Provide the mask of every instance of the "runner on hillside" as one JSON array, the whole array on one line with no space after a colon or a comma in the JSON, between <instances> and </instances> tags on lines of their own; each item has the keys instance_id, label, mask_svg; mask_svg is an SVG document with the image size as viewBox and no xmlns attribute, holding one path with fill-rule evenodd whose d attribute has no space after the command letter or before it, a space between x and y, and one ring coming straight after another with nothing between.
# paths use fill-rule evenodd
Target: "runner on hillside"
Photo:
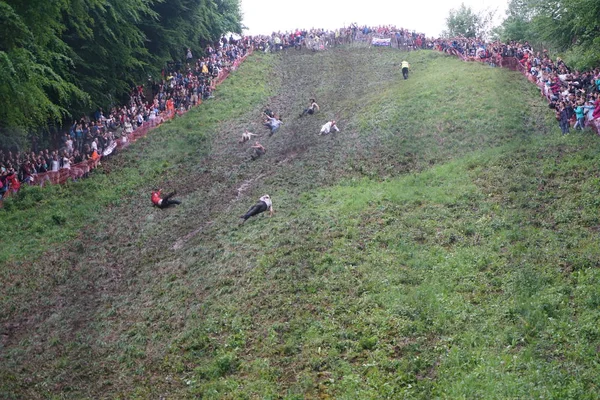
<instances>
[{"instance_id":1,"label":"runner on hillside","mask_svg":"<svg viewBox=\"0 0 600 400\"><path fill-rule=\"evenodd\" d=\"M181 204L180 200L170 199L177 193L174 191L161 198L162 189L155 189L151 194L151 200L154 205L162 209L167 207L173 204Z\"/></svg>"},{"instance_id":2,"label":"runner on hillside","mask_svg":"<svg viewBox=\"0 0 600 400\"><path fill-rule=\"evenodd\" d=\"M242 220L239 224L243 224L246 220L255 215L257 215L267 210L271 211L269 216L272 217L274 211L272 205L272 200L268 194L260 197L259 201L255 204L248 210L246 214L245 214L240 217Z\"/></svg>"},{"instance_id":3,"label":"runner on hillside","mask_svg":"<svg viewBox=\"0 0 600 400\"><path fill-rule=\"evenodd\" d=\"M408 76L410 66L408 62L404 60L401 64L402 69L402 73L405 80L409 77Z\"/></svg>"}]
</instances>

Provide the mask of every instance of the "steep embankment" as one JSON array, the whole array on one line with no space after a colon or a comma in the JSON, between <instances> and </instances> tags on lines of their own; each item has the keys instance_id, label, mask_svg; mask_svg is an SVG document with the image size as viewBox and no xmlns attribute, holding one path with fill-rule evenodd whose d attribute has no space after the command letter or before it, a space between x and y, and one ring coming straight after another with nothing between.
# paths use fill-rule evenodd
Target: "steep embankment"
<instances>
[{"instance_id":1,"label":"steep embankment","mask_svg":"<svg viewBox=\"0 0 600 400\"><path fill-rule=\"evenodd\" d=\"M594 360L598 344L598 180L598 139L589 134L561 137L535 90L516 74L427 52L404 54L386 49L354 48L321 53L292 52L276 56L255 55L220 87L217 98L164 127L105 165L105 172L66 188L27 191L0 216L5 226L24 226L23 232L1 236L15 244L3 252L1 395L35 399L60 393L66 397L156 397L259 398L538 397L593 397L600 374ZM268 151L259 161L248 162L247 146L236 143L245 128L261 134L260 112L267 105L283 116L284 126L275 136L258 138ZM272 195L277 213L272 219L258 217L239 228L237 218L264 192ZM156 185L178 190L183 205L163 211L149 207L148 191ZM343 132L325 137L316 135L321 124L334 117ZM310 96L322 107L320 115L296 118ZM409 80L402 81L398 64L406 56L414 69Z\"/></svg>"}]
</instances>

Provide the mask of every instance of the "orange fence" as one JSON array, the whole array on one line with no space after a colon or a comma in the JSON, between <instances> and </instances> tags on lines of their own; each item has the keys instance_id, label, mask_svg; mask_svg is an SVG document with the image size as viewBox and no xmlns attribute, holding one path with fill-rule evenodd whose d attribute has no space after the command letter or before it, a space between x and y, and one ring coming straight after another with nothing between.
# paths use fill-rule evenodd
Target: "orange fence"
<instances>
[{"instance_id":1,"label":"orange fence","mask_svg":"<svg viewBox=\"0 0 600 400\"><path fill-rule=\"evenodd\" d=\"M31 185L36 185L43 186L47 184L63 184L70 180L76 180L86 176L86 174L99 165L102 155L98 159L94 160L90 159L70 166L70 168L62 168L57 171L53 171L34 174ZM154 120L146 121L134 131L128 134L124 133L120 138L116 140L109 152L105 150L104 158L117 150L122 149L139 139L145 136L152 130L164 122L175 117L176 114L181 115L187 111L178 111L168 110L158 115ZM212 87L214 89L228 77L231 71L235 71L251 52L251 48L245 56L235 60L231 65L220 70L218 76L213 80ZM197 105L199 105L203 102L200 100Z\"/></svg>"}]
</instances>

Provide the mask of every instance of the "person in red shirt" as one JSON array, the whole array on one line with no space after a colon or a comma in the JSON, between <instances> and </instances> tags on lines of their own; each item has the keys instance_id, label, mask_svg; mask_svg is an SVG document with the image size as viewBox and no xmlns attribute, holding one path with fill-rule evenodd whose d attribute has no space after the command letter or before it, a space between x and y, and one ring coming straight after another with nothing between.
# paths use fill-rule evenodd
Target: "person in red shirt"
<instances>
[{"instance_id":1,"label":"person in red shirt","mask_svg":"<svg viewBox=\"0 0 600 400\"><path fill-rule=\"evenodd\" d=\"M19 191L20 187L20 182L16 173L14 169L10 169L8 177L7 175L7 180L9 183L9 188L12 193L15 194Z\"/></svg>"},{"instance_id":2,"label":"person in red shirt","mask_svg":"<svg viewBox=\"0 0 600 400\"><path fill-rule=\"evenodd\" d=\"M175 199L170 198L177 193L174 191L161 198L162 189L155 189L151 194L151 200L154 205L162 209L167 207L173 204L177 205L182 203L180 201Z\"/></svg>"}]
</instances>

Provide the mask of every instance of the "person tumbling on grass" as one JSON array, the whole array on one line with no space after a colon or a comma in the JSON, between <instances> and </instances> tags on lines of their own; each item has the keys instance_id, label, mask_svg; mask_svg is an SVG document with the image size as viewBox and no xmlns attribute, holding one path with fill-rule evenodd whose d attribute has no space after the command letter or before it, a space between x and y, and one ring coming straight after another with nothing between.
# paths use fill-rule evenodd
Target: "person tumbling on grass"
<instances>
[{"instance_id":1,"label":"person tumbling on grass","mask_svg":"<svg viewBox=\"0 0 600 400\"><path fill-rule=\"evenodd\" d=\"M151 200L154 206L162 209L174 204L181 204L180 200L171 199L172 196L176 195L175 191L172 192L163 197L161 195L162 189L155 189L151 195Z\"/></svg>"},{"instance_id":2,"label":"person tumbling on grass","mask_svg":"<svg viewBox=\"0 0 600 400\"><path fill-rule=\"evenodd\" d=\"M283 123L282 120L277 117L278 116L272 117L267 117L265 120L263 125L268 128L270 129L270 135L272 135L276 132L277 132L282 123Z\"/></svg>"},{"instance_id":3,"label":"person tumbling on grass","mask_svg":"<svg viewBox=\"0 0 600 400\"><path fill-rule=\"evenodd\" d=\"M312 115L317 111L321 110L320 109L319 106L316 102L315 99L311 98L310 101L309 107L304 110L300 115L300 117L302 117L307 114Z\"/></svg>"},{"instance_id":4,"label":"person tumbling on grass","mask_svg":"<svg viewBox=\"0 0 600 400\"><path fill-rule=\"evenodd\" d=\"M252 151L251 158L253 160L255 160L259 158L266 153L266 150L257 140L253 146L251 146Z\"/></svg>"},{"instance_id":5,"label":"person tumbling on grass","mask_svg":"<svg viewBox=\"0 0 600 400\"><path fill-rule=\"evenodd\" d=\"M336 124L336 121L334 120L330 120L332 121L329 121L322 126L319 134L321 135L325 135L330 133L332 130L336 130L334 131L338 132L340 131Z\"/></svg>"},{"instance_id":6,"label":"person tumbling on grass","mask_svg":"<svg viewBox=\"0 0 600 400\"><path fill-rule=\"evenodd\" d=\"M260 197L259 201L255 204L248 210L246 214L245 214L240 217L243 220L239 223L242 224L248 219L253 216L257 215L267 210L271 211L269 215L271 218L274 212L270 196L267 194L261 197Z\"/></svg>"},{"instance_id":7,"label":"person tumbling on grass","mask_svg":"<svg viewBox=\"0 0 600 400\"><path fill-rule=\"evenodd\" d=\"M246 128L245 132L242 133L242 137L239 141L239 143L243 143L250 140L253 136L257 136L256 134L249 132Z\"/></svg>"}]
</instances>

